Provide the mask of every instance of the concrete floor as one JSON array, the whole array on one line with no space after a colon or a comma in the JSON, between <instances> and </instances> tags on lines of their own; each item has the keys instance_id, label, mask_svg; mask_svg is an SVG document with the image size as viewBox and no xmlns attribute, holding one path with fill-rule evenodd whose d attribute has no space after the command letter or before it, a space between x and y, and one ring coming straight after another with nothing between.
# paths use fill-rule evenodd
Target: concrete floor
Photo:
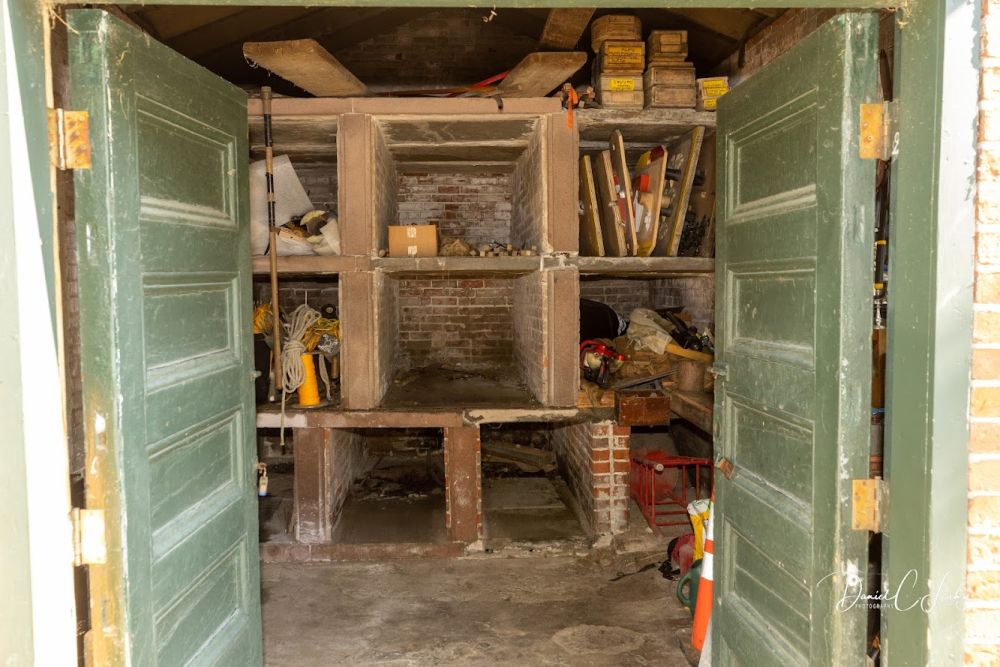
<instances>
[{"instance_id":1,"label":"concrete floor","mask_svg":"<svg viewBox=\"0 0 1000 667\"><path fill-rule=\"evenodd\" d=\"M531 408L541 406L533 397L522 379L511 368L488 373L472 373L436 367L425 367L400 373L389 386L383 399L383 408L464 409L478 407L505 408Z\"/></svg>"},{"instance_id":2,"label":"concrete floor","mask_svg":"<svg viewBox=\"0 0 1000 667\"><path fill-rule=\"evenodd\" d=\"M428 665L569 665L584 667L602 665L689 665L680 644L690 638L690 617L675 599L675 583L664 579L655 568L639 572L650 557L614 557L598 550L584 554L523 557L484 556L450 560L397 561L380 563L262 564L265 663L272 666L361 665L423 666Z\"/></svg>"}]
</instances>

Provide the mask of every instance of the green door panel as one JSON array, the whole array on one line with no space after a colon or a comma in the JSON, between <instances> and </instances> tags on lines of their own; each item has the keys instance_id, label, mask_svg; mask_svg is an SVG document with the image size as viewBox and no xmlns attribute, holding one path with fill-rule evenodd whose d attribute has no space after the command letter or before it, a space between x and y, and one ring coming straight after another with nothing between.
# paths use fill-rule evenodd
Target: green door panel
<instances>
[{"instance_id":1,"label":"green door panel","mask_svg":"<svg viewBox=\"0 0 1000 667\"><path fill-rule=\"evenodd\" d=\"M867 573L867 534L850 529L851 479L867 477L869 452L871 273L874 196L874 163L858 159L859 104L876 100L878 18L870 12L839 15L722 98L718 108L717 363L724 373L717 384L715 411L716 458L727 458L736 468L731 478L716 476L715 587L713 657L719 665L793 665L864 664L866 605L847 605Z\"/></svg>"},{"instance_id":2,"label":"green door panel","mask_svg":"<svg viewBox=\"0 0 1000 667\"><path fill-rule=\"evenodd\" d=\"M245 93L98 9L69 11L71 106L90 112L94 168L75 174L85 402L104 421L122 522L116 537L124 582L117 605L123 611L122 662L133 665L260 664L261 650L252 370L247 179L247 126Z\"/></svg>"}]
</instances>

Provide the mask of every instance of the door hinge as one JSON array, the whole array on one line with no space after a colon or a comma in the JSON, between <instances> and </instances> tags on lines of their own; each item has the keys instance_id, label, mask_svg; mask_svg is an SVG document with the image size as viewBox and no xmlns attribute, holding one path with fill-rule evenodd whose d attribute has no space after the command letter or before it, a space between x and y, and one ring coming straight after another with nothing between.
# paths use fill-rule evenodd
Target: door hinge
<instances>
[{"instance_id":1,"label":"door hinge","mask_svg":"<svg viewBox=\"0 0 1000 667\"><path fill-rule=\"evenodd\" d=\"M85 111L74 111L57 108L48 110L50 158L53 165L60 170L85 169L90 169L92 165L91 145L89 130L89 114Z\"/></svg>"},{"instance_id":2,"label":"door hinge","mask_svg":"<svg viewBox=\"0 0 1000 667\"><path fill-rule=\"evenodd\" d=\"M71 512L73 533L75 564L78 566L82 565L103 564L107 562L106 522L104 510L73 508Z\"/></svg>"},{"instance_id":3,"label":"door hinge","mask_svg":"<svg viewBox=\"0 0 1000 667\"><path fill-rule=\"evenodd\" d=\"M889 495L887 482L879 478L853 480L852 529L882 533L887 528Z\"/></svg>"},{"instance_id":4,"label":"door hinge","mask_svg":"<svg viewBox=\"0 0 1000 667\"><path fill-rule=\"evenodd\" d=\"M859 154L862 159L869 159L888 160L898 154L898 147L899 135L897 127L898 105L896 101L860 104L860 135Z\"/></svg>"}]
</instances>

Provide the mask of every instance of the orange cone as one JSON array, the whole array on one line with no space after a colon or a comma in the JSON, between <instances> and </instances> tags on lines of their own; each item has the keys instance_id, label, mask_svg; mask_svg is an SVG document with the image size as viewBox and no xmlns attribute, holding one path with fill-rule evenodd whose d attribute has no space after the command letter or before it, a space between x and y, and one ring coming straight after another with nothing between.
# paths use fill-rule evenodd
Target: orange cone
<instances>
[{"instance_id":1,"label":"orange cone","mask_svg":"<svg viewBox=\"0 0 1000 667\"><path fill-rule=\"evenodd\" d=\"M714 493L713 495L707 526L707 534L702 565L701 579L699 584L692 629L692 646L698 650L702 650L705 642L706 631L711 617L713 598L714 520Z\"/></svg>"}]
</instances>

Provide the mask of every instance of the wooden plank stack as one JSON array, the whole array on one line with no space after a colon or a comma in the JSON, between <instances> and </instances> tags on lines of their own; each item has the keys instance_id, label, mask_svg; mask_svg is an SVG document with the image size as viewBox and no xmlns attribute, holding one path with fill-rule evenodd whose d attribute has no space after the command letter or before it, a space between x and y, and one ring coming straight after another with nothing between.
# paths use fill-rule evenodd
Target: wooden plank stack
<instances>
[{"instance_id":1,"label":"wooden plank stack","mask_svg":"<svg viewBox=\"0 0 1000 667\"><path fill-rule=\"evenodd\" d=\"M687 30L660 30L651 32L647 42L648 67L644 76L644 103L646 107L667 108L694 108L696 104L696 79L694 64L687 62L688 50Z\"/></svg>"},{"instance_id":2,"label":"wooden plank stack","mask_svg":"<svg viewBox=\"0 0 1000 667\"><path fill-rule=\"evenodd\" d=\"M591 44L597 56L593 70L593 81L597 102L606 108L641 109L644 103L642 74L645 62L645 45L642 41L642 26L638 18L625 15L607 15L595 20L591 26Z\"/></svg>"}]
</instances>

